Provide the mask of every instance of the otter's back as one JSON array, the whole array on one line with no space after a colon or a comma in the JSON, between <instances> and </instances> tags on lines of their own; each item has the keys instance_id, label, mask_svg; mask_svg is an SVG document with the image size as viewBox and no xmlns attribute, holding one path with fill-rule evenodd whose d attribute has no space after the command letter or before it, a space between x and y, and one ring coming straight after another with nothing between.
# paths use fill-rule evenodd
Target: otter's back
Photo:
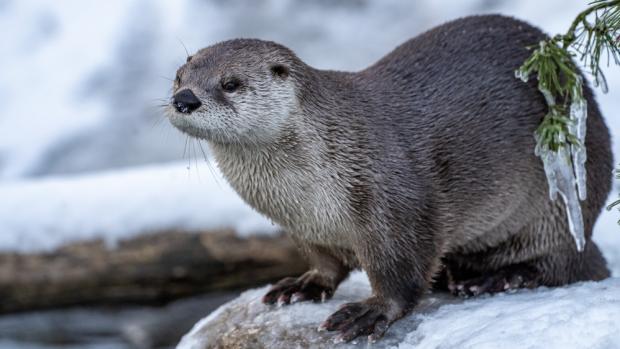
<instances>
[{"instance_id":1,"label":"otter's back","mask_svg":"<svg viewBox=\"0 0 620 349\"><path fill-rule=\"evenodd\" d=\"M527 218L529 213L544 211L543 207L548 205L547 186L541 161L534 154L535 141L533 134L547 112L545 100L538 90L536 80L525 83L515 78L514 72L531 54L531 48L547 37L540 30L522 21L498 15L468 17L447 23L406 42L369 68L359 73L361 83L380 97L375 101L383 106L370 122L390 126L375 128L379 130L389 129L390 135L376 135L377 139L386 140L384 157L390 157L389 150L407 148L412 162L424 162L436 186L455 207L464 208L473 216L489 216L488 224L494 224L504 219L488 212L502 211L519 219ZM584 94L589 104L586 144L588 149L588 205L598 212L608 192L611 178L611 152L608 132L589 87L585 86Z\"/></svg>"}]
</instances>

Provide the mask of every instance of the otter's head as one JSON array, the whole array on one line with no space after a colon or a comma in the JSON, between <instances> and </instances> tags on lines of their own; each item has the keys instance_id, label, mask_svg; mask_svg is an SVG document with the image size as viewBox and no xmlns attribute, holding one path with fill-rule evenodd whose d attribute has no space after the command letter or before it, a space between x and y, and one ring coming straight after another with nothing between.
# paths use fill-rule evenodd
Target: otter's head
<instances>
[{"instance_id":1,"label":"otter's head","mask_svg":"<svg viewBox=\"0 0 620 349\"><path fill-rule=\"evenodd\" d=\"M186 63L178 69L174 84L173 96L168 109L168 115L171 122L175 127L192 136L223 144L267 144L277 140L284 130L292 112L297 107L296 88L291 75L295 69L294 65L299 61L291 51L281 45L259 40L238 39L219 43L201 50L188 58Z\"/></svg>"}]
</instances>

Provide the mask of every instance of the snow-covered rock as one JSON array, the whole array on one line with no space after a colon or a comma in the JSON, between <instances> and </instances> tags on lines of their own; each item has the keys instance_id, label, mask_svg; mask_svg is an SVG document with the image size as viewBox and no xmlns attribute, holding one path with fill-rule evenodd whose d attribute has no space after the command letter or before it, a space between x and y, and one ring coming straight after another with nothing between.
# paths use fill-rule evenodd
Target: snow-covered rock
<instances>
[{"instance_id":1,"label":"snow-covered rock","mask_svg":"<svg viewBox=\"0 0 620 349\"><path fill-rule=\"evenodd\" d=\"M485 295L465 300L441 293L426 295L414 313L393 324L383 339L371 346L376 349L383 348L405 349L442 348L508 349L513 348L574 348L603 349L620 348L620 322L616 320L620 314L620 278L611 278L601 282L585 282L552 289L543 287L533 290L521 290L512 294ZM300 303L282 307L265 305L260 302L268 287L248 291L199 322L183 339L177 349L233 348L324 348L328 347L349 348L360 348L368 346L366 340L362 338L351 344L333 345L334 333L317 331L318 325L343 303L362 299L371 293L367 279L363 273L357 272L342 284L332 299L322 304Z\"/></svg>"}]
</instances>

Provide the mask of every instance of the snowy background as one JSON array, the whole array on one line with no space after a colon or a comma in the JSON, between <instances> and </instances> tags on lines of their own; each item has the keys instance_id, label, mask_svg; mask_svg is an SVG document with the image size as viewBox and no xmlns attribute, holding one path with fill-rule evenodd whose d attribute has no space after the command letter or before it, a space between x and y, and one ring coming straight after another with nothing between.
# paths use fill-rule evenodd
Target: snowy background
<instances>
[{"instance_id":1,"label":"snowy background","mask_svg":"<svg viewBox=\"0 0 620 349\"><path fill-rule=\"evenodd\" d=\"M563 31L586 2L573 0L537 1L478 0L460 1L435 0L419 1L305 1L283 0L249 1L184 0L180 1L118 0L102 3L65 0L60 2L0 0L0 129L0 220L3 230L0 240L0 250L36 250L53 248L65 242L101 236L107 241L149 231L174 227L193 229L232 226L245 231L274 231L275 227L246 208L219 176L214 163L206 167L203 151L206 145L188 139L171 127L163 115L161 105L167 101L176 68L185 61L186 48L190 53L218 41L236 37L255 37L278 41L292 48L308 63L320 68L355 70L365 67L411 36L450 19L476 13L503 13L525 19L551 33ZM598 93L598 99L614 135L620 135L620 119L614 115L620 104L620 69L606 69L612 92L606 95ZM606 212L596 234L599 241L614 244L617 212ZM618 142L614 142L616 154L620 154Z\"/></svg>"},{"instance_id":2,"label":"snowy background","mask_svg":"<svg viewBox=\"0 0 620 349\"><path fill-rule=\"evenodd\" d=\"M211 0L111 0L103 2L68 0L58 1L0 0L0 250L34 251L51 249L68 242L101 237L112 245L117 239L169 228L196 229L233 226L241 233L276 231L276 227L243 204L221 178L213 162L207 167L202 150L206 145L191 141L172 128L163 116L161 105L167 100L176 68L184 62L186 55L215 42L236 37L254 37L277 41L292 48L306 62L319 68L358 70L370 64L407 39L447 20L471 14L501 13L527 20L550 33L563 32L587 1L569 0L432 0L416 1L376 0L303 1L299 0L233 1ZM604 212L595 229L595 240L600 244L616 277L620 275L620 228L616 224L620 213ZM597 97L614 137L614 152L619 159L620 115L620 68L606 69L610 92L607 96L597 91ZM617 184L609 199L617 197Z\"/></svg>"},{"instance_id":3,"label":"snowy background","mask_svg":"<svg viewBox=\"0 0 620 349\"><path fill-rule=\"evenodd\" d=\"M236 37L255 37L278 41L292 48L308 63L320 68L355 70L367 66L411 36L450 19L470 14L496 12L523 18L551 33L563 31L586 1L504 1L498 0L440 1L300 1L286 0L246 1L186 0L180 1L118 0L102 3L64 0L60 2L0 0L0 121L0 220L3 230L0 240L0 250L48 249L69 241L101 236L111 242L124 236L173 227L193 229L232 226L245 231L274 231L275 227L246 208L219 176L214 163L208 169L203 156L206 145L189 139L171 127L163 115L161 105L167 101L176 68L185 61L186 48L190 53L218 41ZM619 106L620 69L608 69L611 93L597 96L614 134L620 134L620 118L613 117ZM604 213L606 225L596 234L605 242L613 243L617 212Z\"/></svg>"}]
</instances>

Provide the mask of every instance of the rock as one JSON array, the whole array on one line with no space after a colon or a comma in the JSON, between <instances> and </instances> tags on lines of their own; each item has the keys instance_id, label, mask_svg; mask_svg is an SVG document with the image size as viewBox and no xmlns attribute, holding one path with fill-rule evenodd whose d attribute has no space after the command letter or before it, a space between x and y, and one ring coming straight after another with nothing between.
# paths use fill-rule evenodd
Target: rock
<instances>
[{"instance_id":1,"label":"rock","mask_svg":"<svg viewBox=\"0 0 620 349\"><path fill-rule=\"evenodd\" d=\"M465 300L441 293L427 295L421 301L415 312L393 324L383 339L372 345L372 349L389 348L407 349L412 348L589 348L620 348L620 324L617 320L620 309L620 278L611 278L600 282L587 282L551 289L542 287L534 290L521 290L512 294L485 295ZM343 303L359 300L369 295L370 289L364 273L354 273L337 291L334 298L322 304L308 303L299 303L284 307L268 306L261 303L261 297L267 291L266 287L245 292L238 298L226 304L196 324L178 345L177 349L197 349L218 348L231 349L254 348L333 348L334 333L316 331L320 323ZM366 338L359 338L356 343L340 344L337 348L367 348Z\"/></svg>"},{"instance_id":2,"label":"rock","mask_svg":"<svg viewBox=\"0 0 620 349\"><path fill-rule=\"evenodd\" d=\"M178 298L214 291L244 288L269 282L285 276L300 274L307 269L292 242L282 234L270 235L255 235L243 238L230 231L213 231L198 233L168 232L156 234L149 234L121 242L114 248L109 248L101 241L73 244L49 253L26 254L12 253L0 253L0 312L9 312L76 305L133 303L144 304L160 304Z\"/></svg>"}]
</instances>

